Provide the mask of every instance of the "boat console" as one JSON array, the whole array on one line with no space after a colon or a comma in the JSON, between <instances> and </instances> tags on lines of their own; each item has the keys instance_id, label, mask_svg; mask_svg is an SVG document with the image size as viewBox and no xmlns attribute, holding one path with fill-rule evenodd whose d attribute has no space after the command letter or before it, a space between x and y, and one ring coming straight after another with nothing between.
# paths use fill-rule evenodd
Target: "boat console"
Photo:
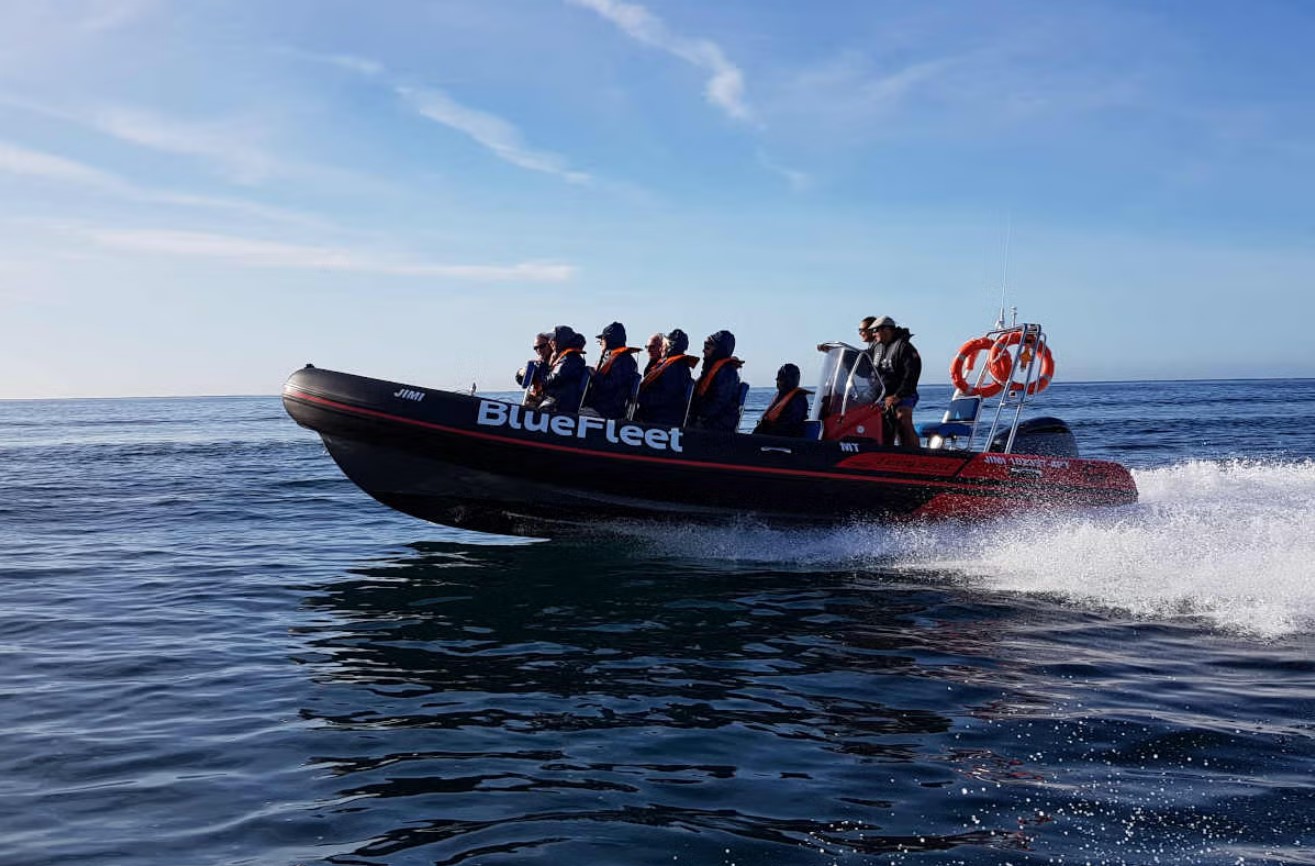
<instances>
[{"instance_id":1,"label":"boat console","mask_svg":"<svg viewBox=\"0 0 1315 866\"><path fill-rule=\"evenodd\" d=\"M871 351L840 342L832 342L823 345L826 353L814 402L810 413L808 428L815 438L826 440L869 440L883 445L888 439L883 413L878 405L882 394L882 388L874 367Z\"/></svg>"}]
</instances>

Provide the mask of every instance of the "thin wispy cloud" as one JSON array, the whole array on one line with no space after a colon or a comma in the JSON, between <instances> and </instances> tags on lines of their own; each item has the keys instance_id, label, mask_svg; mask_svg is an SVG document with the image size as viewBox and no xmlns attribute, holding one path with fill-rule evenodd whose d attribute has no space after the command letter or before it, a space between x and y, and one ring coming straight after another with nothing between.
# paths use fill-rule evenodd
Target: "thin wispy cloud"
<instances>
[{"instance_id":1,"label":"thin wispy cloud","mask_svg":"<svg viewBox=\"0 0 1315 866\"><path fill-rule=\"evenodd\" d=\"M200 158L217 165L231 180L248 185L258 183L277 171L277 160L250 142L261 135L257 125L243 121L186 122L139 110L119 108L97 110L90 119L97 129L116 138L159 151Z\"/></svg>"},{"instance_id":2,"label":"thin wispy cloud","mask_svg":"<svg viewBox=\"0 0 1315 866\"><path fill-rule=\"evenodd\" d=\"M322 221L307 215L246 200L194 194L144 187L113 173L60 156L0 141L0 173L18 177L76 188L140 203L168 205L228 212L280 222L318 226Z\"/></svg>"},{"instance_id":3,"label":"thin wispy cloud","mask_svg":"<svg viewBox=\"0 0 1315 866\"><path fill-rule=\"evenodd\" d=\"M559 177L571 183L588 184L595 180L591 175L571 168L567 159L559 154L532 148L516 125L502 117L460 103L445 91L434 87L419 87L404 83L396 76L390 75L385 65L377 61L355 55L320 53L285 47L282 52L297 58L338 68L365 78L381 80L413 111L423 117L466 135L501 159L518 167Z\"/></svg>"},{"instance_id":4,"label":"thin wispy cloud","mask_svg":"<svg viewBox=\"0 0 1315 866\"><path fill-rule=\"evenodd\" d=\"M566 2L591 10L612 23L633 39L664 51L708 72L710 76L705 86L705 95L708 101L734 119L744 121L752 120L753 115L746 101L744 76L740 68L730 61L720 47L710 40L686 37L672 32L665 23L641 5L612 0L566 0Z\"/></svg>"},{"instance_id":5,"label":"thin wispy cloud","mask_svg":"<svg viewBox=\"0 0 1315 866\"><path fill-rule=\"evenodd\" d=\"M907 102L943 83L940 79L951 71L966 64L965 58L945 57L919 61L892 70L877 68L872 58L852 50L828 59L825 63L801 72L786 90L786 102L798 106L803 112L814 115L831 115L839 120L861 125L887 119Z\"/></svg>"},{"instance_id":6,"label":"thin wispy cloud","mask_svg":"<svg viewBox=\"0 0 1315 866\"><path fill-rule=\"evenodd\" d=\"M141 109L118 106L78 107L45 103L7 93L0 93L0 105L93 130L107 136L155 151L196 158L218 168L219 173L228 179L244 185L254 185L274 175L305 173L305 169L289 165L255 143L266 134L264 128L253 120L223 119L204 121L185 121Z\"/></svg>"},{"instance_id":7,"label":"thin wispy cloud","mask_svg":"<svg viewBox=\"0 0 1315 866\"><path fill-rule=\"evenodd\" d=\"M962 61L952 58L942 58L912 64L889 74L865 81L859 89L859 96L865 102L871 105L892 105L907 99L918 89L937 79Z\"/></svg>"},{"instance_id":8,"label":"thin wispy cloud","mask_svg":"<svg viewBox=\"0 0 1315 866\"><path fill-rule=\"evenodd\" d=\"M89 0L79 26L88 31L106 31L120 27L144 15L157 5L157 0Z\"/></svg>"},{"instance_id":9,"label":"thin wispy cloud","mask_svg":"<svg viewBox=\"0 0 1315 866\"><path fill-rule=\"evenodd\" d=\"M574 276L576 268L567 264L547 262L526 262L509 265L454 264L397 260L335 247L296 244L233 235L161 229L113 229L93 228L84 231L86 238L101 247L118 251L221 260L243 267L343 272L409 277L436 277L483 282L566 282Z\"/></svg>"},{"instance_id":10,"label":"thin wispy cloud","mask_svg":"<svg viewBox=\"0 0 1315 866\"><path fill-rule=\"evenodd\" d=\"M73 160L0 141L0 171L7 174L111 191L124 191L130 188L128 184L111 174Z\"/></svg>"},{"instance_id":11,"label":"thin wispy cloud","mask_svg":"<svg viewBox=\"0 0 1315 866\"><path fill-rule=\"evenodd\" d=\"M757 158L759 165L768 171L785 179L792 189L797 192L803 192L812 188L813 184L812 176L804 172L784 166L771 159L762 151L758 151Z\"/></svg>"},{"instance_id":12,"label":"thin wispy cloud","mask_svg":"<svg viewBox=\"0 0 1315 866\"><path fill-rule=\"evenodd\" d=\"M1102 63L1106 51L1117 52L1118 39L1095 25L1086 33L1063 17L1000 30L983 27L931 48L935 53L923 57L911 56L908 50L848 49L797 72L779 92L772 107L774 118L788 117L788 126L813 138L865 146L873 139L944 137L962 141L966 133L976 138L1013 134L1037 123L1053 127L1112 110L1174 112L1177 106L1154 99L1143 90L1156 77L1152 67L1138 62Z\"/></svg>"},{"instance_id":13,"label":"thin wispy cloud","mask_svg":"<svg viewBox=\"0 0 1315 866\"><path fill-rule=\"evenodd\" d=\"M360 75L370 77L382 75L386 70L383 64L376 61L349 54L330 54L289 47L281 47L276 49L277 53L301 60L333 66Z\"/></svg>"},{"instance_id":14,"label":"thin wispy cloud","mask_svg":"<svg viewBox=\"0 0 1315 866\"><path fill-rule=\"evenodd\" d=\"M419 89L399 85L395 90L410 107L420 115L464 134L491 151L501 159L519 167L556 176L573 183L584 184L592 181L589 174L571 169L565 159L557 154L533 149L527 145L522 134L514 124L495 115L460 104L445 92L434 88Z\"/></svg>"}]
</instances>

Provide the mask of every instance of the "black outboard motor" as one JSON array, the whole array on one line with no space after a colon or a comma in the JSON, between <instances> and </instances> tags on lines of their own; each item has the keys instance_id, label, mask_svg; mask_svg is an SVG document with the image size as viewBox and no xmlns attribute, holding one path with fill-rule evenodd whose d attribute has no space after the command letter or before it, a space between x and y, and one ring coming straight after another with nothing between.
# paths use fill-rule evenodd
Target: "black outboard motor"
<instances>
[{"instance_id":1,"label":"black outboard motor","mask_svg":"<svg viewBox=\"0 0 1315 866\"><path fill-rule=\"evenodd\" d=\"M1030 455L1079 458L1079 452L1076 439L1071 430L1063 420L1052 417L1038 417L1021 422L1017 429L1011 453ZM988 450L994 452L1002 452L1008 440L1009 430L1003 430L995 435Z\"/></svg>"}]
</instances>

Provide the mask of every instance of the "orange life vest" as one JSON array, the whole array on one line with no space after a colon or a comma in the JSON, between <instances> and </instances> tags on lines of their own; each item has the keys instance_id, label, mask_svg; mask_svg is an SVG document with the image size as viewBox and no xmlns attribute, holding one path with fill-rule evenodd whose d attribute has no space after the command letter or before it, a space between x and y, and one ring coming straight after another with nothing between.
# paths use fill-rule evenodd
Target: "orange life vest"
<instances>
[{"instance_id":1,"label":"orange life vest","mask_svg":"<svg viewBox=\"0 0 1315 866\"><path fill-rule=\"evenodd\" d=\"M559 361L563 360L567 355L574 353L583 354L582 350L575 348L568 348L561 351L554 355L551 362L551 366L555 367Z\"/></svg>"},{"instance_id":2,"label":"orange life vest","mask_svg":"<svg viewBox=\"0 0 1315 866\"><path fill-rule=\"evenodd\" d=\"M721 359L714 363L710 369L701 377L696 389L696 393L700 396L705 395L711 384L723 366L733 362L737 367L742 366L743 362L733 356Z\"/></svg>"},{"instance_id":3,"label":"orange life vest","mask_svg":"<svg viewBox=\"0 0 1315 866\"><path fill-rule=\"evenodd\" d=\"M692 367L698 363L697 357L682 354L678 354L665 359L648 374L644 378L641 383L641 390L644 390L661 377L668 367L677 362L683 362Z\"/></svg>"},{"instance_id":4,"label":"orange life vest","mask_svg":"<svg viewBox=\"0 0 1315 866\"><path fill-rule=\"evenodd\" d=\"M604 361L599 366L597 370L598 374L606 375L613 363L622 355L641 351L637 348L625 347L619 347L608 352Z\"/></svg>"},{"instance_id":5,"label":"orange life vest","mask_svg":"<svg viewBox=\"0 0 1315 866\"><path fill-rule=\"evenodd\" d=\"M806 393L803 388L797 387L785 394L778 397L763 415L763 420L772 423L776 422L779 418L784 409L790 402L796 394L802 393Z\"/></svg>"}]
</instances>

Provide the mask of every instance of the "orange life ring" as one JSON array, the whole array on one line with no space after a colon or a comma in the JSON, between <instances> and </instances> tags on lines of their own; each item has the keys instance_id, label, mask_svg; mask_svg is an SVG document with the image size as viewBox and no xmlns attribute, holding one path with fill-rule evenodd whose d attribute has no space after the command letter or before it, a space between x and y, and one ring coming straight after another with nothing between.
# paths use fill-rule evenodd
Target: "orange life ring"
<instances>
[{"instance_id":1,"label":"orange life ring","mask_svg":"<svg viewBox=\"0 0 1315 866\"><path fill-rule=\"evenodd\" d=\"M1046 389L1051 382L1054 372L1054 359L1048 344L1043 344L1039 352L1040 368L1038 377L1027 385L1012 380L1013 374L1013 358L1009 348L1023 341L1023 331L1017 330L1006 333L993 343L988 359L988 369L993 379L1003 387L1007 382L1011 391L1019 391L1025 388L1027 395L1034 395ZM1020 359L1024 361L1024 366L1032 362L1030 346L1035 343L1035 335L1029 335L1027 339L1028 344L1022 351Z\"/></svg>"},{"instance_id":2,"label":"orange life ring","mask_svg":"<svg viewBox=\"0 0 1315 866\"><path fill-rule=\"evenodd\" d=\"M951 382L960 394L967 396L980 396L984 398L990 397L1002 391L1004 387L1003 382L987 380L977 385L969 385L967 375L974 368L978 354L992 349L995 343L990 337L983 336L965 342L959 349L959 353L951 364L950 369Z\"/></svg>"}]
</instances>

